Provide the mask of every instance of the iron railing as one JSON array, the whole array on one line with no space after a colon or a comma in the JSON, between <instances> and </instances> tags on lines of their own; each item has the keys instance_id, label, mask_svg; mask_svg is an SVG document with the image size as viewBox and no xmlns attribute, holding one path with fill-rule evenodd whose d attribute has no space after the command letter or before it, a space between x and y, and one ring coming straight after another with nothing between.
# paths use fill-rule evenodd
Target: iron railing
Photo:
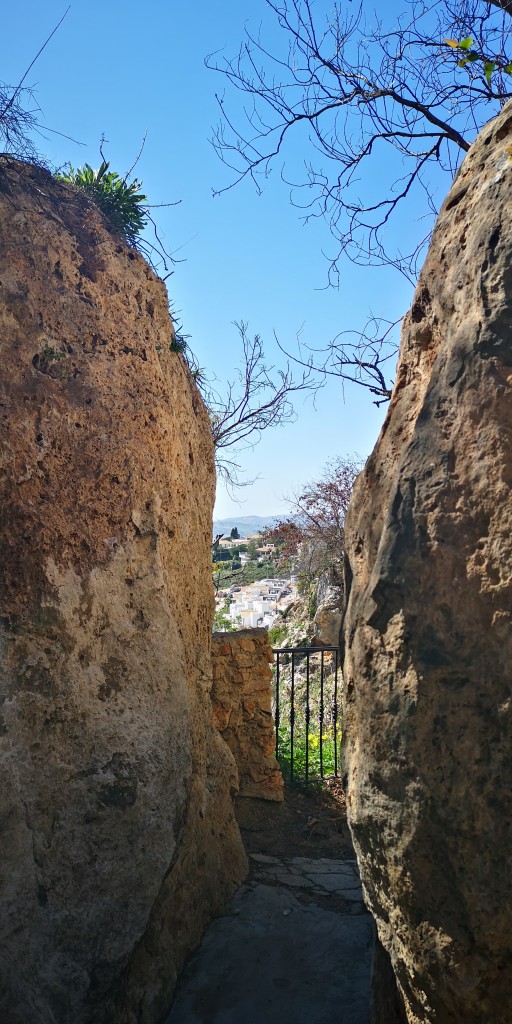
<instances>
[{"instance_id":1,"label":"iron railing","mask_svg":"<svg viewBox=\"0 0 512 1024\"><path fill-rule=\"evenodd\" d=\"M274 649L274 683L273 706L276 741L276 757L288 782L301 781L307 785L311 779L339 775L339 761L338 748L341 737L339 698L339 670L338 647L284 647Z\"/></svg>"}]
</instances>

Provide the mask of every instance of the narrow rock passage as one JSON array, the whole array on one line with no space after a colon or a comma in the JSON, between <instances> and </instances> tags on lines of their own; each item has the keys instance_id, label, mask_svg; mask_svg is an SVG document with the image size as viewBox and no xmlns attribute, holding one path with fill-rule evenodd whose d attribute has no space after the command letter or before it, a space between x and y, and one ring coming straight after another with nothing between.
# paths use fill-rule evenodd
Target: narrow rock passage
<instances>
[{"instance_id":1,"label":"narrow rock passage","mask_svg":"<svg viewBox=\"0 0 512 1024\"><path fill-rule=\"evenodd\" d=\"M356 862L342 849L345 859L294 855L292 834L288 856L250 852L251 869L248 880L237 892L223 915L211 924L199 949L190 957L181 977L173 1006L165 1024L333 1024L370 1024L370 978L373 943L373 921L364 906Z\"/></svg>"}]
</instances>

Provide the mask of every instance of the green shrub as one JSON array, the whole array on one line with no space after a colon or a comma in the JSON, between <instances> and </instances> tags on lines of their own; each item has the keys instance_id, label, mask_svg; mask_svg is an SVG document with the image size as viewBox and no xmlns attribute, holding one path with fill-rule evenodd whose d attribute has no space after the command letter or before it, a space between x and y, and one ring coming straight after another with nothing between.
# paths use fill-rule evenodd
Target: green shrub
<instances>
[{"instance_id":1,"label":"green shrub","mask_svg":"<svg viewBox=\"0 0 512 1024\"><path fill-rule=\"evenodd\" d=\"M294 733L293 762L293 783L299 785L305 785L320 781L321 772L320 757L320 736L319 727L316 723L310 725L307 737L304 729L300 729ZM283 776L287 782L291 780L291 733L289 723L279 727L279 761ZM329 776L334 774L335 764L335 756L334 733L332 726L324 726L322 736L322 770L323 776ZM308 751L308 777L306 781L306 740ZM339 747L341 739L341 730L337 730L337 743Z\"/></svg>"},{"instance_id":2,"label":"green shrub","mask_svg":"<svg viewBox=\"0 0 512 1024\"><path fill-rule=\"evenodd\" d=\"M339 767L338 757L342 731L339 685L336 694L336 706L334 701L335 691L334 657L327 653L322 656L315 654L310 655L309 670L305 658L296 656L294 660L293 693L294 724L293 747L293 780L291 776L292 750L291 745L292 691L292 655L282 655L280 659L278 753L278 759L285 779L299 785L320 782L320 777L333 775ZM320 764L320 727L322 735L322 764ZM306 750L308 764L306 777ZM321 667L323 661L323 687Z\"/></svg>"},{"instance_id":3,"label":"green shrub","mask_svg":"<svg viewBox=\"0 0 512 1024\"><path fill-rule=\"evenodd\" d=\"M173 352L185 353L187 347L187 343L186 338L182 335L178 334L174 334L173 339L169 346L170 351Z\"/></svg>"},{"instance_id":4,"label":"green shrub","mask_svg":"<svg viewBox=\"0 0 512 1024\"><path fill-rule=\"evenodd\" d=\"M277 624L269 628L268 633L270 645L277 648L282 646L284 641L286 640L288 631L286 625L282 624Z\"/></svg>"},{"instance_id":5,"label":"green shrub","mask_svg":"<svg viewBox=\"0 0 512 1024\"><path fill-rule=\"evenodd\" d=\"M213 627L214 632L218 631L229 632L235 631L236 627L231 620L228 613L229 611L229 599L227 599L222 607L217 609L214 614Z\"/></svg>"},{"instance_id":6,"label":"green shrub","mask_svg":"<svg viewBox=\"0 0 512 1024\"><path fill-rule=\"evenodd\" d=\"M109 163L104 160L98 170L93 170L88 163L81 168L75 169L69 164L66 173L55 175L58 179L74 186L85 192L98 206L115 232L125 238L128 243L135 247L138 237L147 224L147 197L139 191L142 183L134 179L130 184L116 172L109 170Z\"/></svg>"}]
</instances>

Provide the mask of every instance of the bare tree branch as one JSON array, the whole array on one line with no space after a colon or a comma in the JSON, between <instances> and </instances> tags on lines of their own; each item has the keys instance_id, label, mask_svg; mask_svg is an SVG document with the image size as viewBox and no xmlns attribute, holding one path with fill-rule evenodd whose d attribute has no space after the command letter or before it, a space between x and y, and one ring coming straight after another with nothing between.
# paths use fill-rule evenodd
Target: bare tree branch
<instances>
[{"instance_id":1,"label":"bare tree branch","mask_svg":"<svg viewBox=\"0 0 512 1024\"><path fill-rule=\"evenodd\" d=\"M292 396L302 392L314 391L319 387L309 370L304 369L298 378L294 379L288 363L284 371L266 363L261 338L257 335L249 337L246 323L236 324L242 343L242 367L237 371L236 380L226 382L222 395L216 391L201 377L198 382L210 413L211 431L217 454L217 468L226 481L240 487L239 466L235 460L237 452L256 444L263 431L271 427L281 426L295 418Z\"/></svg>"},{"instance_id":2,"label":"bare tree branch","mask_svg":"<svg viewBox=\"0 0 512 1024\"><path fill-rule=\"evenodd\" d=\"M512 49L509 30L512 0L403 0L403 13L377 13L362 0L358 8L334 2L331 12L309 0L265 0L281 31L271 50L260 34L247 30L237 55L229 60L218 54L207 57L207 66L221 74L228 88L227 95L218 95L220 118L212 143L233 174L220 193L249 177L261 191L275 163L304 219L324 217L337 247L330 259L329 281L337 285L344 258L363 266L391 266L414 284L440 201L439 168L451 177L480 129L512 95ZM358 342L342 344L337 353L331 342L322 347L327 359L319 363L303 352L289 358L302 367L360 382L381 401L390 394L390 381L381 364L393 349L374 339L369 359L364 330ZM400 213L411 223L426 215L430 226L406 252L390 240L389 223ZM305 159L298 164L291 141L299 141Z\"/></svg>"},{"instance_id":3,"label":"bare tree branch","mask_svg":"<svg viewBox=\"0 0 512 1024\"><path fill-rule=\"evenodd\" d=\"M512 0L487 0L491 5L496 7L500 9L508 15L512 16Z\"/></svg>"},{"instance_id":4,"label":"bare tree branch","mask_svg":"<svg viewBox=\"0 0 512 1024\"><path fill-rule=\"evenodd\" d=\"M0 83L0 137L7 153L21 159L37 159L35 147L29 136L34 132L50 131L54 134L62 134L42 127L37 120L38 107L34 103L33 93L31 89L23 85L36 62L60 27L70 10L69 5L64 13L47 37L30 63L16 86L10 86L5 83ZM22 98L30 103L22 102Z\"/></svg>"},{"instance_id":5,"label":"bare tree branch","mask_svg":"<svg viewBox=\"0 0 512 1024\"><path fill-rule=\"evenodd\" d=\"M380 318L370 317L362 331L347 330L341 332L325 345L316 347L304 344L297 335L297 349L295 353L289 351L275 335L276 344L289 360L314 374L338 378L358 383L375 396L374 403L378 406L388 401L392 394L393 381L391 377L396 359L397 345L394 339L394 332L401 320L387 321ZM354 336L354 341L348 340Z\"/></svg>"}]
</instances>

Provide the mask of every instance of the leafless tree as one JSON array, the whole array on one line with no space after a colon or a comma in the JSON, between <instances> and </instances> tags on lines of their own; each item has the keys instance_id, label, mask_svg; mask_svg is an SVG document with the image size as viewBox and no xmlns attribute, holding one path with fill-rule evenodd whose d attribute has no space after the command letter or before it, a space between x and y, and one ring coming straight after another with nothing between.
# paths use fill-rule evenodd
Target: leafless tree
<instances>
[{"instance_id":1,"label":"leafless tree","mask_svg":"<svg viewBox=\"0 0 512 1024\"><path fill-rule=\"evenodd\" d=\"M212 140L219 155L234 173L226 188L250 177L259 189L276 163L306 221L313 217L325 217L336 245L329 266L330 283L337 283L344 256L359 265L392 266L414 284L425 251L443 187L440 171L451 177L483 124L512 96L512 56L509 35L512 0L403 0L403 13L396 19L381 5L379 14L364 0L359 5L335 2L331 11L308 0L266 0L283 34L270 50L261 35L248 31L235 59L213 54L206 62L243 96L243 107L237 106L233 92L217 96L221 118ZM380 400L390 394L391 380L384 361L396 345L383 325L373 322L354 343L347 338L298 354L297 362L361 382ZM413 223L423 222L407 248L391 244L388 228L399 210ZM291 143L298 141L305 158L298 170Z\"/></svg>"},{"instance_id":2,"label":"leafless tree","mask_svg":"<svg viewBox=\"0 0 512 1024\"><path fill-rule=\"evenodd\" d=\"M235 380L226 382L221 394L199 375L198 381L210 414L211 429L217 457L217 467L221 476L229 483L240 485L239 468L236 458L240 451L257 443L263 431L271 427L281 426L295 418L292 395L317 389L318 384L312 380L310 371L303 369L299 377L295 379L288 365L282 370L266 363L262 341L259 335L249 337L247 323L235 324L240 334L242 353L242 366L237 372Z\"/></svg>"},{"instance_id":3,"label":"leafless tree","mask_svg":"<svg viewBox=\"0 0 512 1024\"><path fill-rule=\"evenodd\" d=\"M33 90L24 84L31 70L44 50L59 28L70 10L69 6L48 36L26 69L17 85L12 86L0 81L0 144L3 151L19 159L29 160L33 162L39 162L39 157L33 140L34 134L42 135L48 132L60 134L42 126L38 118L40 110L35 100Z\"/></svg>"},{"instance_id":4,"label":"leafless tree","mask_svg":"<svg viewBox=\"0 0 512 1024\"><path fill-rule=\"evenodd\" d=\"M36 155L35 148L30 136L37 123L37 107L31 90L12 87L4 83L0 83L0 137L2 150L6 153L15 155L22 159L35 159Z\"/></svg>"},{"instance_id":5,"label":"leafless tree","mask_svg":"<svg viewBox=\"0 0 512 1024\"><path fill-rule=\"evenodd\" d=\"M391 375L396 359L397 346L393 339L393 333L402 318L392 321L381 318L370 317L362 330L349 329L339 333L326 344L317 347L303 343L299 334L295 352L289 352L276 336L276 343L286 357L292 362L311 373L318 374L320 378L335 377L360 384L374 396L374 403L378 406L390 400L392 390Z\"/></svg>"}]
</instances>

